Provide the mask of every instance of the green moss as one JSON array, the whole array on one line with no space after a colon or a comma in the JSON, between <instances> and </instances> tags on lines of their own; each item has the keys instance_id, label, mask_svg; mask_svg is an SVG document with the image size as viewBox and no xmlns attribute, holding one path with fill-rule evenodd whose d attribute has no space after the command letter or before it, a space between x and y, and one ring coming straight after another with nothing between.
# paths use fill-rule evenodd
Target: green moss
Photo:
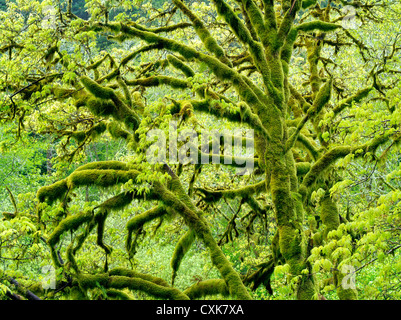
<instances>
[{"instance_id":1,"label":"green moss","mask_svg":"<svg viewBox=\"0 0 401 320\"><path fill-rule=\"evenodd\" d=\"M329 192L326 192L320 203L321 209L320 217L325 227L324 236L325 238L329 232L333 230L336 230L340 224L339 214L337 208L336 204L332 200Z\"/></svg>"},{"instance_id":2,"label":"green moss","mask_svg":"<svg viewBox=\"0 0 401 320\"><path fill-rule=\"evenodd\" d=\"M329 101L331 96L332 86L332 79L330 78L321 88L316 96L316 97L313 104L313 109L307 112L310 114L313 116L319 113L322 109Z\"/></svg>"},{"instance_id":3,"label":"green moss","mask_svg":"<svg viewBox=\"0 0 401 320\"><path fill-rule=\"evenodd\" d=\"M107 274L87 275L80 274L77 279L81 287L86 289L95 288L99 286L106 288L122 289L127 288L131 290L138 290L146 293L156 298L170 300L189 300L188 296L184 294L178 289L169 287L161 286L150 281L144 280L139 278L135 278L122 276L111 276Z\"/></svg>"},{"instance_id":4,"label":"green moss","mask_svg":"<svg viewBox=\"0 0 401 320\"><path fill-rule=\"evenodd\" d=\"M49 237L47 241L49 245L53 247L54 246L58 243L62 234L66 232L71 230L75 230L82 225L92 220L93 216L93 215L92 211L87 211L76 215L70 216L61 221L57 226Z\"/></svg>"},{"instance_id":5,"label":"green moss","mask_svg":"<svg viewBox=\"0 0 401 320\"><path fill-rule=\"evenodd\" d=\"M76 169L75 171L90 170L96 169L97 170L122 170L126 171L130 169L129 168L126 163L119 161L100 161L96 162L92 162L82 166Z\"/></svg>"},{"instance_id":6,"label":"green moss","mask_svg":"<svg viewBox=\"0 0 401 320\"><path fill-rule=\"evenodd\" d=\"M112 276L116 276L114 275L136 278L141 278L141 279L149 281L161 286L169 287L169 285L164 279L153 276L149 274L145 274L138 272L134 270L122 268L115 268L111 270L110 269L109 274Z\"/></svg>"},{"instance_id":7,"label":"green moss","mask_svg":"<svg viewBox=\"0 0 401 320\"><path fill-rule=\"evenodd\" d=\"M80 143L84 141L87 136L86 133L86 131L77 131L75 132L71 135L72 138L77 141L77 143Z\"/></svg>"},{"instance_id":8,"label":"green moss","mask_svg":"<svg viewBox=\"0 0 401 320\"><path fill-rule=\"evenodd\" d=\"M116 211L124 209L127 206L131 203L134 198L135 193L133 192L123 192L103 202L100 206L102 208L108 210L112 210Z\"/></svg>"},{"instance_id":9,"label":"green moss","mask_svg":"<svg viewBox=\"0 0 401 320\"><path fill-rule=\"evenodd\" d=\"M45 186L39 189L37 193L37 197L40 203L41 202L46 202L51 205L54 201L62 199L65 195L68 190L67 181L68 180L61 180L49 186Z\"/></svg>"},{"instance_id":10,"label":"green moss","mask_svg":"<svg viewBox=\"0 0 401 320\"><path fill-rule=\"evenodd\" d=\"M335 281L337 294L340 300L358 300L358 293L356 289L352 288L344 288L342 283L344 278L346 275L339 271L335 271L334 274Z\"/></svg>"},{"instance_id":11,"label":"green moss","mask_svg":"<svg viewBox=\"0 0 401 320\"><path fill-rule=\"evenodd\" d=\"M310 170L311 166L311 163L307 162L297 162L296 164L297 176L301 176L306 174Z\"/></svg>"},{"instance_id":12,"label":"green moss","mask_svg":"<svg viewBox=\"0 0 401 320\"><path fill-rule=\"evenodd\" d=\"M108 132L110 133L112 137L117 139L121 138L125 140L132 137L132 135L127 131L122 128L120 123L116 121L111 121L113 122L108 123L107 128Z\"/></svg>"},{"instance_id":13,"label":"green moss","mask_svg":"<svg viewBox=\"0 0 401 320\"><path fill-rule=\"evenodd\" d=\"M115 106L111 100L106 100L100 99L93 97L92 97L85 100L85 104L87 107L94 115L99 116L105 116L105 117L113 115L115 112Z\"/></svg>"},{"instance_id":14,"label":"green moss","mask_svg":"<svg viewBox=\"0 0 401 320\"><path fill-rule=\"evenodd\" d=\"M303 252L301 244L302 242L302 237L299 230L293 227L284 225L284 226L279 227L279 244L281 253L286 260L287 261L295 259L298 257L300 257Z\"/></svg>"},{"instance_id":15,"label":"green moss","mask_svg":"<svg viewBox=\"0 0 401 320\"><path fill-rule=\"evenodd\" d=\"M183 259L185 255L188 251L192 245L196 238L195 231L194 233L191 229L183 235L177 244L171 261L171 266L173 271L172 276L172 284L174 284L174 281L177 275L178 270Z\"/></svg>"},{"instance_id":16,"label":"green moss","mask_svg":"<svg viewBox=\"0 0 401 320\"><path fill-rule=\"evenodd\" d=\"M191 299L199 299L204 298L208 296L212 296L217 295L225 297L229 297L229 291L228 287L226 283L223 279L211 279L207 280L201 281L193 285L183 292Z\"/></svg>"},{"instance_id":17,"label":"green moss","mask_svg":"<svg viewBox=\"0 0 401 320\"><path fill-rule=\"evenodd\" d=\"M230 294L239 299L249 299L251 298L238 274L234 269L223 253L213 237L207 223L203 217L199 215L196 211L194 212L170 191L160 184L155 184L154 189L155 193L160 197L164 204L182 216L187 225L194 231L197 237L202 241L209 250L212 262L226 281L229 287ZM178 178L176 177L177 181L176 192L182 195L186 193L178 190L183 188L178 186L179 182Z\"/></svg>"},{"instance_id":18,"label":"green moss","mask_svg":"<svg viewBox=\"0 0 401 320\"><path fill-rule=\"evenodd\" d=\"M298 31L302 31L307 32L316 30L326 32L332 31L337 29L341 27L341 25L336 24L322 21L318 20L313 20L315 21L305 22L297 26L296 28Z\"/></svg>"},{"instance_id":19,"label":"green moss","mask_svg":"<svg viewBox=\"0 0 401 320\"><path fill-rule=\"evenodd\" d=\"M181 60L172 55L168 55L167 58L168 62L175 68L183 72L185 76L189 77L193 77L195 74L195 72L187 65Z\"/></svg>"},{"instance_id":20,"label":"green moss","mask_svg":"<svg viewBox=\"0 0 401 320\"><path fill-rule=\"evenodd\" d=\"M105 207L103 207L96 213L95 217L94 217L98 227L97 228L97 245L101 247L105 252L107 255L112 253L112 247L105 244L104 242L104 238L105 222L109 213L109 209L108 211Z\"/></svg>"},{"instance_id":21,"label":"green moss","mask_svg":"<svg viewBox=\"0 0 401 320\"><path fill-rule=\"evenodd\" d=\"M109 88L101 86L99 84L88 77L84 75L81 79L81 82L86 89L87 90L94 96L97 98L101 99L105 99L105 100L113 98L115 94L113 90Z\"/></svg>"},{"instance_id":22,"label":"green moss","mask_svg":"<svg viewBox=\"0 0 401 320\"><path fill-rule=\"evenodd\" d=\"M143 113L145 110L145 106L142 99L141 94L141 93L137 91L133 93L133 105L135 109L136 110L140 113Z\"/></svg>"},{"instance_id":23,"label":"green moss","mask_svg":"<svg viewBox=\"0 0 401 320\"><path fill-rule=\"evenodd\" d=\"M303 0L302 3L302 9L306 9L316 4L317 2L317 0Z\"/></svg>"},{"instance_id":24,"label":"green moss","mask_svg":"<svg viewBox=\"0 0 401 320\"><path fill-rule=\"evenodd\" d=\"M81 170L73 172L68 178L68 185L73 188L81 186L96 185L102 187L108 187L116 185L121 183L125 183L132 179L134 181L140 172L133 170L126 171L116 170L99 170L93 169L91 170Z\"/></svg>"},{"instance_id":25,"label":"green moss","mask_svg":"<svg viewBox=\"0 0 401 320\"><path fill-rule=\"evenodd\" d=\"M126 245L126 249L130 257L134 254L135 246L135 240L132 239L132 234L142 228L145 224L158 218L160 218L164 215L168 213L164 206L158 206L147 211L137 215L130 219L126 225L127 231Z\"/></svg>"}]
</instances>

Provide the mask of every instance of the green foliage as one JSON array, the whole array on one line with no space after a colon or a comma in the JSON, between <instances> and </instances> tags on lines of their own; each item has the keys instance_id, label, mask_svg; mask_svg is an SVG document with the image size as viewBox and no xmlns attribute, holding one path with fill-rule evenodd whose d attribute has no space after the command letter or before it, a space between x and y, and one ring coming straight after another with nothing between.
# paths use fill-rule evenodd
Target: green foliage
<instances>
[{"instance_id":1,"label":"green foliage","mask_svg":"<svg viewBox=\"0 0 401 320\"><path fill-rule=\"evenodd\" d=\"M400 172L399 46L397 16L400 7L398 3L359 4L354 22L365 21L354 30L345 28L341 1L270 2L266 1L158 1L95 0L64 2L19 0L0 3L0 74L0 98L1 144L0 297L6 299L27 298L26 287L44 299L202 299L206 298L277 299L399 299L401 195ZM231 155L228 141L239 140L241 151L251 139L245 136L245 129L254 129L254 155ZM186 155L193 149L198 160L203 156L209 163L177 163L172 151L175 144ZM52 264L57 290L43 288L46 277L42 268ZM254 159L256 166L249 176L235 160ZM231 132L221 137L200 141L204 131ZM154 165L147 158L152 145L164 160ZM46 22L44 14L50 4L61 10ZM148 138L153 132L162 141L161 147ZM22 285L16 288L8 278L15 277ZM233 160L216 164L210 160Z\"/></svg>"}]
</instances>

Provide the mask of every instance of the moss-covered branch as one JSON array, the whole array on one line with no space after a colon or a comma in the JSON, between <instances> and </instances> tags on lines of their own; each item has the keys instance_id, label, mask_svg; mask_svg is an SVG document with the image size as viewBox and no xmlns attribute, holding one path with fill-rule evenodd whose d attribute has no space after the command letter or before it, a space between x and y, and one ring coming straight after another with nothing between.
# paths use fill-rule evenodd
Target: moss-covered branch
<instances>
[{"instance_id":1,"label":"moss-covered branch","mask_svg":"<svg viewBox=\"0 0 401 320\"><path fill-rule=\"evenodd\" d=\"M181 190L177 195L168 190L162 184L155 184L154 189L155 193L159 196L161 201L167 206L171 207L175 211L181 215L186 223L195 233L198 238L203 242L210 252L212 262L217 268L228 285L229 289L231 295L239 299L251 299L238 274L234 269L223 253L213 237L209 228L208 224L204 218L196 212L190 209L193 205L187 202L188 197L180 184L178 179L172 171L168 169L168 171L172 176L172 183L175 187L177 192Z\"/></svg>"},{"instance_id":2,"label":"moss-covered branch","mask_svg":"<svg viewBox=\"0 0 401 320\"><path fill-rule=\"evenodd\" d=\"M306 175L300 187L300 192L305 194L306 191L330 165L334 164L337 160L346 156L352 153L358 152L356 156L360 157L365 155L368 153L374 153L377 148L381 145L388 141L391 136L390 134L384 134L369 141L361 145L353 146L341 146L335 147L328 151L324 154L314 163L309 171Z\"/></svg>"},{"instance_id":3,"label":"moss-covered branch","mask_svg":"<svg viewBox=\"0 0 401 320\"><path fill-rule=\"evenodd\" d=\"M226 283L223 279L208 279L210 280L205 280L198 282L187 289L184 292L191 300L204 298L208 296L218 296L229 297L230 295L229 289Z\"/></svg>"},{"instance_id":4,"label":"moss-covered branch","mask_svg":"<svg viewBox=\"0 0 401 320\"><path fill-rule=\"evenodd\" d=\"M266 191L266 181L264 180L255 184L242 187L237 189L221 190L211 190L203 188L195 188L196 192L202 195L207 202L214 202L218 201L223 197L229 199L233 199L237 197L244 198L249 197L247 196L258 194Z\"/></svg>"},{"instance_id":5,"label":"moss-covered branch","mask_svg":"<svg viewBox=\"0 0 401 320\"><path fill-rule=\"evenodd\" d=\"M323 108L329 101L331 96L332 86L332 81L331 79L325 83L321 88L314 100L312 107L308 109L307 113L303 119L299 122L294 133L291 135L286 143L286 149L287 151L291 149L298 138L298 136L306 123L309 119L317 116Z\"/></svg>"},{"instance_id":6,"label":"moss-covered branch","mask_svg":"<svg viewBox=\"0 0 401 320\"><path fill-rule=\"evenodd\" d=\"M77 276L77 282L82 289L92 289L101 286L105 288L123 289L127 288L131 290L144 292L156 298L171 300L189 300L189 297L176 288L168 287L154 283L155 282L136 277L130 277L117 275L103 274L92 275L86 274L81 274Z\"/></svg>"},{"instance_id":7,"label":"moss-covered branch","mask_svg":"<svg viewBox=\"0 0 401 320\"><path fill-rule=\"evenodd\" d=\"M154 220L163 216L169 212L165 207L160 205L135 216L129 220L126 226L127 232L126 245L126 249L131 258L135 251L135 242L132 238L133 233L141 229L146 224Z\"/></svg>"},{"instance_id":8,"label":"moss-covered branch","mask_svg":"<svg viewBox=\"0 0 401 320\"><path fill-rule=\"evenodd\" d=\"M173 3L190 19L195 30L197 34L201 40L208 51L215 55L215 57L225 64L231 67L232 65L231 61L227 58L225 53L221 46L217 42L215 38L210 34L209 30L205 27L203 23L181 0L173 0Z\"/></svg>"}]
</instances>

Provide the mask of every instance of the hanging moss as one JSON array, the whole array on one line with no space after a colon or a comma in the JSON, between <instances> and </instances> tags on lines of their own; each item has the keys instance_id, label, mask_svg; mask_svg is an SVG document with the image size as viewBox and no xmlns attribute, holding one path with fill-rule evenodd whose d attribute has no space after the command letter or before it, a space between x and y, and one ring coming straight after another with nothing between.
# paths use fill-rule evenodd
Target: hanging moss
<instances>
[{"instance_id":1,"label":"hanging moss","mask_svg":"<svg viewBox=\"0 0 401 320\"><path fill-rule=\"evenodd\" d=\"M172 283L174 286L174 282L177 275L178 270L183 259L185 255L189 250L196 238L195 232L191 230L189 230L183 235L177 244L171 261L171 266L173 271L172 276Z\"/></svg>"},{"instance_id":2,"label":"hanging moss","mask_svg":"<svg viewBox=\"0 0 401 320\"><path fill-rule=\"evenodd\" d=\"M112 99L115 95L113 90L109 88L101 86L99 84L88 77L87 76L83 76L82 78L81 76L81 82L84 86L91 94L97 98L106 100L108 99Z\"/></svg>"},{"instance_id":3,"label":"hanging moss","mask_svg":"<svg viewBox=\"0 0 401 320\"><path fill-rule=\"evenodd\" d=\"M85 105L94 115L107 117L113 115L115 112L115 107L112 101L110 100L104 100L93 97L85 100Z\"/></svg>"},{"instance_id":4,"label":"hanging moss","mask_svg":"<svg viewBox=\"0 0 401 320\"><path fill-rule=\"evenodd\" d=\"M158 218L159 218L168 213L168 212L164 206L158 206L147 211L143 213L137 215L130 219L126 225L127 231L126 246L126 250L131 258L133 254L135 249L135 241L132 240L132 233L136 232L142 228L145 224Z\"/></svg>"},{"instance_id":5,"label":"hanging moss","mask_svg":"<svg viewBox=\"0 0 401 320\"><path fill-rule=\"evenodd\" d=\"M217 268L223 277L227 282L231 295L239 299L249 299L251 298L240 278L217 244L211 233L207 223L204 218L193 211L187 206L175 195L160 184L155 184L155 192L160 198L164 204L182 216L187 225L193 230L198 238L202 241L209 250L212 262ZM175 183L175 191L183 198L187 196L183 188L179 186L180 183L177 176L172 175L172 183Z\"/></svg>"},{"instance_id":6,"label":"hanging moss","mask_svg":"<svg viewBox=\"0 0 401 320\"><path fill-rule=\"evenodd\" d=\"M121 138L125 140L128 140L129 138L133 138L132 134L122 128L120 123L116 121L113 121L108 123L107 128L108 132L110 133L113 138L119 139Z\"/></svg>"},{"instance_id":7,"label":"hanging moss","mask_svg":"<svg viewBox=\"0 0 401 320\"><path fill-rule=\"evenodd\" d=\"M139 111L140 115L141 114L145 111L145 106L142 99L141 94L141 93L137 91L133 93L133 97L134 105L135 110Z\"/></svg>"},{"instance_id":8,"label":"hanging moss","mask_svg":"<svg viewBox=\"0 0 401 320\"><path fill-rule=\"evenodd\" d=\"M76 215L70 216L61 221L57 226L49 237L47 241L49 245L53 247L54 246L58 243L62 234L68 231L75 230L82 225L92 220L93 216L93 212L91 211L87 211Z\"/></svg>"},{"instance_id":9,"label":"hanging moss","mask_svg":"<svg viewBox=\"0 0 401 320\"><path fill-rule=\"evenodd\" d=\"M174 56L170 54L166 56L168 57L167 58L168 62L175 68L183 72L183 74L187 77L193 77L195 74L195 72L187 65L181 60Z\"/></svg>"},{"instance_id":10,"label":"hanging moss","mask_svg":"<svg viewBox=\"0 0 401 320\"><path fill-rule=\"evenodd\" d=\"M62 199L65 195L68 190L67 182L68 181L64 179L57 182L52 185L43 187L38 190L37 195L39 202L47 202L50 206L54 201Z\"/></svg>"}]
</instances>

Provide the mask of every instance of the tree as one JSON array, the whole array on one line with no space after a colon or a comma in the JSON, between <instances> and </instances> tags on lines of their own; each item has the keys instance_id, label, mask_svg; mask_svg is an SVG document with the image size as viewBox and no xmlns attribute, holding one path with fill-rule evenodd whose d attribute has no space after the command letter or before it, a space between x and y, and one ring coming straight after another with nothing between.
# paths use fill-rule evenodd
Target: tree
<instances>
[{"instance_id":1,"label":"tree","mask_svg":"<svg viewBox=\"0 0 401 320\"><path fill-rule=\"evenodd\" d=\"M251 299L250 284L254 290L263 283L268 289L274 268L287 265L297 299L316 299L319 293L313 261L325 245L337 241L320 264L331 273L339 299L357 299L356 288L342 285L347 276L342 271L349 261L357 235L349 230L353 217L342 217L335 197L347 184L338 162L352 159L385 160L386 152L398 144L400 136L397 106L386 97L386 92L395 88L398 82L391 67L397 56L397 37L389 50L378 53L340 23L350 16L342 9L347 3L340 1L231 1L189 2L173 0L153 9L147 2L117 1L87 1L90 17L87 21L79 18L71 12L72 1L68 1L65 12L61 8L49 28L43 24L35 1L18 7L10 4L2 42L2 61L8 75L1 83L5 103L1 113L4 120L17 120L19 128L29 121L38 130L45 130L63 138L61 148L63 157L71 161L92 141L102 135L124 140L129 150L125 161L97 161L79 167L69 175L38 191L38 219L51 251L54 266L62 271L74 298L88 297L88 291L100 286L122 296L124 288L141 291L160 298L189 299L218 293L241 299ZM129 259L133 259L137 241L145 225L157 220L181 219L189 229L178 242L172 260L172 284L129 268L108 268L113 247L105 242L105 224L110 214L139 202L153 206L126 222L126 249ZM146 154L154 143L148 139L152 129L169 134L171 119L179 120L178 129L189 128L199 133L206 122L202 114L255 131L255 155L244 159L214 149L192 148L190 143L183 146L196 152L195 163L175 163L171 157L164 163L147 163ZM221 247L238 233L236 223L243 213L242 205L248 206L256 217L273 217L276 231L269 239L270 248L265 261L252 273L241 275L228 260ZM212 263L220 273L220 278L200 281L186 290L179 290L174 283L181 261L196 238L208 249ZM225 189L196 186L199 176L210 167L199 160L216 158L234 168L255 161L255 170L247 181L229 171L240 182ZM216 241L208 211L211 205L223 199L240 202L238 213L229 221L221 242ZM96 227L96 244L103 250L106 257L102 272L85 273L76 258ZM88 185L118 193L95 205L87 204L78 210L72 209L75 193ZM379 3L359 2L353 4L359 19L367 23L375 23ZM135 20L123 13L110 20L110 10L118 6L128 10L139 4L154 11ZM348 66L340 55L353 53L356 62L363 61L354 82L346 80ZM103 33L120 44L110 52L97 52L94 40ZM362 109L372 112L373 123L384 117L387 125L378 127L357 115ZM238 141L245 146L247 137L225 135L220 142ZM50 224L48 211L57 208L54 228ZM71 233L69 245L64 247L62 238ZM19 13L24 10L31 12L27 18ZM382 156L375 154L385 146ZM189 176L191 181L186 185L184 177Z\"/></svg>"}]
</instances>

